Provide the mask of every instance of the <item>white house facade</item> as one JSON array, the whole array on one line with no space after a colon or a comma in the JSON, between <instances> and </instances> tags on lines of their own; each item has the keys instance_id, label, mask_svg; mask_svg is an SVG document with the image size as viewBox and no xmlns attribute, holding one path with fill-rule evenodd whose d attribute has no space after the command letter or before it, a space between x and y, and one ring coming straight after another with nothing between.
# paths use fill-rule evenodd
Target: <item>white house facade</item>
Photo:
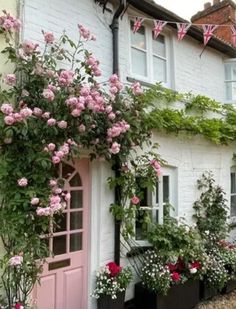
<instances>
[{"instance_id":1,"label":"white house facade","mask_svg":"<svg viewBox=\"0 0 236 309\"><path fill-rule=\"evenodd\" d=\"M132 22L135 16L142 16L154 18L133 5L133 0L119 20L119 73L124 84L134 80L142 82L146 85L161 81L167 88L182 92L191 92L208 96L221 102L234 101L234 85L226 82L233 80L234 68L231 64L231 59L236 57L236 50L225 43L220 42L207 46L203 52L203 44L193 36L187 35L180 43L176 38L176 29L167 26L157 40L153 40L151 21L146 21L135 36L132 32ZM58 268L62 271L59 275L49 269L45 270L40 293L36 291L35 297L43 297L42 291L49 291L53 299L48 306L38 309L96 309L96 300L90 297L94 285L95 271L101 266L114 259L114 220L109 211L109 206L114 200L114 193L109 190L106 180L113 173L107 163L100 161L88 162L84 159L87 170L82 171L80 177L83 183L73 187L86 193L86 202L82 207L87 207L84 211L81 226L76 228L82 233L86 240L86 249L82 246L76 246L79 260L79 251L86 250L85 254L77 268L65 261L69 259L73 260L74 256L59 250L55 262L64 261ZM236 145L218 146L200 137L172 136L153 132L153 141L160 145L159 152L162 158L168 162L168 166L163 173L163 188L169 200L175 208L173 215L185 218L188 223L192 221L193 210L192 206L198 195L196 182L203 172L211 170L214 175L216 182L224 188L230 207L232 178L231 174L235 174L232 160ZM113 63L112 34L110 27L114 14L120 1L109 1L104 8L105 1L83 0L24 0L21 5L20 12L23 23L23 29L21 35L21 40L29 39L40 44L43 38L41 31L52 31L57 37L65 30L74 40L78 35L78 23L88 27L96 37L96 41L89 43L89 48L100 61L102 73L101 82L105 82L113 72L112 67ZM61 284L67 299L67 308L61 308L56 302L60 294L56 287ZM58 243L59 247L63 242L63 235L72 235L74 231L67 228L67 232L58 235L62 237ZM132 299L133 295L133 285L131 285L126 296L127 300ZM122 252L122 263L128 263ZM162 9L152 4L161 15ZM78 171L80 175L80 163L78 163ZM84 295L79 294L82 288ZM84 273L82 277L80 267ZM147 1L148 6L152 1Z\"/></svg>"}]
</instances>

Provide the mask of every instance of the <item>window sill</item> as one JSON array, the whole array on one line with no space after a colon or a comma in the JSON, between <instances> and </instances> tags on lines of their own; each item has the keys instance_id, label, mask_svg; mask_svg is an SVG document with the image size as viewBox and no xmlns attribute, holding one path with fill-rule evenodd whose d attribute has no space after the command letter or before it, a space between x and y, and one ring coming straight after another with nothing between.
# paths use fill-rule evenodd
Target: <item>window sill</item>
<instances>
[{"instance_id":1,"label":"window sill","mask_svg":"<svg viewBox=\"0 0 236 309\"><path fill-rule=\"evenodd\" d=\"M160 84L157 82L152 82L154 83L144 81L140 79L131 77L129 75L128 77L127 75L126 80L131 83L139 82L141 86L145 87L146 88L150 88L157 84ZM175 92L176 92L176 91L168 87L167 88L167 84L162 84L160 83L163 88L171 90Z\"/></svg>"},{"instance_id":2,"label":"window sill","mask_svg":"<svg viewBox=\"0 0 236 309\"><path fill-rule=\"evenodd\" d=\"M154 246L134 246L136 247L131 247L131 249L129 252L128 251L126 255L129 259L130 258L143 254L147 251L154 248L152 247Z\"/></svg>"}]
</instances>

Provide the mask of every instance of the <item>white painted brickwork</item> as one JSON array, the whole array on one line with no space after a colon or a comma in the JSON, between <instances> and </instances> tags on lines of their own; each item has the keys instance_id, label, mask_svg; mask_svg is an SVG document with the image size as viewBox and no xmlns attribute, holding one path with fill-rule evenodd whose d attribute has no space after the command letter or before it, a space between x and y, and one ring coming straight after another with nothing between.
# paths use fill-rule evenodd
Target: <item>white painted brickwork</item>
<instances>
[{"instance_id":1,"label":"white painted brickwork","mask_svg":"<svg viewBox=\"0 0 236 309\"><path fill-rule=\"evenodd\" d=\"M112 39L110 27L111 15L107 13L103 15L100 8L94 4L92 0L24 0L24 27L23 38L41 42L42 38L41 30L52 31L58 36L65 28L72 37L77 37L77 23L79 22L90 29L97 36L97 41L89 45L100 62L103 73L103 82L112 74ZM218 183L223 186L229 199L230 177L230 168L232 164L233 147L216 146L200 138L188 139L184 137L173 137L154 134L154 140L160 144L159 154L171 165L177 167L178 179L178 216L183 216L190 221L193 213L192 205L198 196L196 188L196 181L205 170L212 170ZM184 41L178 43L175 37L176 33L171 30L170 44L172 57L170 74L173 88L180 91L191 91L209 96L218 100L224 100L224 79L223 56L214 50L207 48L200 59L199 56L202 50L202 44L187 37ZM105 181L111 172L107 164L99 162L92 162L91 167L91 257L89 278L94 279L95 268L114 258L114 227L113 220L109 212L109 205L114 199L113 193L109 191ZM128 20L127 13L120 24L120 64L122 81L126 81L126 77L130 75ZM89 309L95 308L96 301L90 300ZM133 294L132 286L128 293L127 298L132 298ZM90 280L90 287L94 280Z\"/></svg>"}]
</instances>

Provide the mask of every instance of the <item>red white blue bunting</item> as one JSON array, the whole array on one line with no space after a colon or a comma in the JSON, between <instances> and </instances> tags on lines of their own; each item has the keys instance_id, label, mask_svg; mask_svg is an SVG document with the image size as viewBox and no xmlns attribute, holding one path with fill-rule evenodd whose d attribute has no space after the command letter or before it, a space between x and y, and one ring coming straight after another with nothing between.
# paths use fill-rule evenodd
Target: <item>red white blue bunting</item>
<instances>
[{"instance_id":1,"label":"red white blue bunting","mask_svg":"<svg viewBox=\"0 0 236 309\"><path fill-rule=\"evenodd\" d=\"M177 29L178 29L177 33L177 37L179 41L182 40L187 33L188 29L190 28L191 24L185 23L177 23Z\"/></svg>"},{"instance_id":2,"label":"red white blue bunting","mask_svg":"<svg viewBox=\"0 0 236 309\"><path fill-rule=\"evenodd\" d=\"M167 23L166 21L154 20L154 27L153 29L154 39L156 39L162 31L164 27Z\"/></svg>"}]
</instances>

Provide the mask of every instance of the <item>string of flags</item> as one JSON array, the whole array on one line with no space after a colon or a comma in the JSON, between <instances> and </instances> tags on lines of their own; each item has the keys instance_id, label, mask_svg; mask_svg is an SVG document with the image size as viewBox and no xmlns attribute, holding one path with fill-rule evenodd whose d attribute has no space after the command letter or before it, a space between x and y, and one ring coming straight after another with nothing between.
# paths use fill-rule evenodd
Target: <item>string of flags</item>
<instances>
[{"instance_id":1,"label":"string of flags","mask_svg":"<svg viewBox=\"0 0 236 309\"><path fill-rule=\"evenodd\" d=\"M140 29L143 23L146 19L153 20L154 25L153 26L153 34L155 39L159 36L165 26L169 23L169 24L173 23L176 24L177 28L177 38L179 41L183 40L189 29L192 25L202 27L203 33L203 40L205 47L213 35L215 30L219 27L230 27L232 35L232 42L236 47L236 26L234 25L226 25L204 24L182 23L178 22L174 22L159 20L154 20L149 18L135 17L135 19L132 31L135 33Z\"/></svg>"}]
</instances>

